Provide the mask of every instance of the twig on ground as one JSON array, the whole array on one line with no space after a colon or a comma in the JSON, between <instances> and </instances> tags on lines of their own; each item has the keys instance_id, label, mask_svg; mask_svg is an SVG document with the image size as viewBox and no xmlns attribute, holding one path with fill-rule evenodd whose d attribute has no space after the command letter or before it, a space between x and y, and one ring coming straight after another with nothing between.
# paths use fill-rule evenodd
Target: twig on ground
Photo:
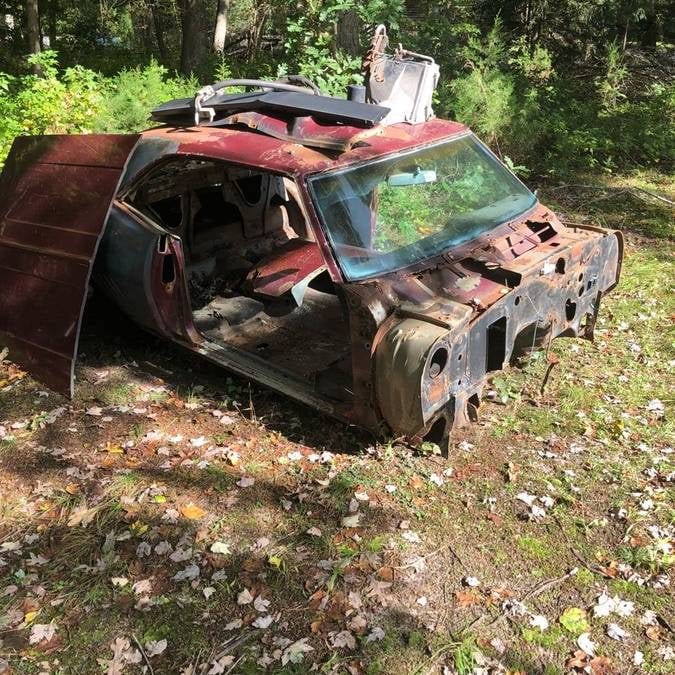
<instances>
[{"instance_id":1,"label":"twig on ground","mask_svg":"<svg viewBox=\"0 0 675 675\"><path fill-rule=\"evenodd\" d=\"M244 657L243 653L232 665L225 673L224 675L228 675L229 673L233 672L234 668L241 662Z\"/></svg>"},{"instance_id":2,"label":"twig on ground","mask_svg":"<svg viewBox=\"0 0 675 675\"><path fill-rule=\"evenodd\" d=\"M404 565L394 566L394 569L399 570L403 570L415 567L419 560L427 561L429 559L437 555L447 548L453 556L466 571L468 571L468 569L461 558L454 549L451 544L445 544L433 550L429 553L423 556L419 556L416 558L416 562L409 563Z\"/></svg>"},{"instance_id":3,"label":"twig on ground","mask_svg":"<svg viewBox=\"0 0 675 675\"><path fill-rule=\"evenodd\" d=\"M604 577L608 576L600 567L589 564L573 546L562 524L557 516L553 513L553 520L558 526L565 540L569 547L570 551L577 560L581 563L583 567L596 574L600 574Z\"/></svg>"},{"instance_id":4,"label":"twig on ground","mask_svg":"<svg viewBox=\"0 0 675 675\"><path fill-rule=\"evenodd\" d=\"M579 569L574 568L562 576L541 582L523 596L520 602L524 603L526 600L539 595L549 589L561 583L575 575ZM485 613L476 618L465 627L462 632L467 632L479 625L489 616ZM492 619L492 621L487 625L492 626L507 618L507 613L503 610Z\"/></svg>"},{"instance_id":5,"label":"twig on ground","mask_svg":"<svg viewBox=\"0 0 675 675\"><path fill-rule=\"evenodd\" d=\"M575 567L565 574L542 582L529 591L522 597L521 602L523 602L528 599L539 595L553 587L576 575L579 569Z\"/></svg>"},{"instance_id":6,"label":"twig on ground","mask_svg":"<svg viewBox=\"0 0 675 675\"><path fill-rule=\"evenodd\" d=\"M657 613L657 621L665 628L671 633L675 633L675 631L668 621L661 615Z\"/></svg>"},{"instance_id":7,"label":"twig on ground","mask_svg":"<svg viewBox=\"0 0 675 675\"><path fill-rule=\"evenodd\" d=\"M149 659L142 645L138 639L135 634L132 633L132 638L135 643L140 651L147 666L151 675L154 675L154 671Z\"/></svg>"}]
</instances>

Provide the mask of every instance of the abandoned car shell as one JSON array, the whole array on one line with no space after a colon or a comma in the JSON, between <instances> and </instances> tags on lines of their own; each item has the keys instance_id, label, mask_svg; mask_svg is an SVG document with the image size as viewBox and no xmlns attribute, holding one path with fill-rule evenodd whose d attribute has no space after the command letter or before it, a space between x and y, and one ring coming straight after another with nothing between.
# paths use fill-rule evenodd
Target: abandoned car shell
<instances>
[{"instance_id":1,"label":"abandoned car shell","mask_svg":"<svg viewBox=\"0 0 675 675\"><path fill-rule=\"evenodd\" d=\"M279 112L242 111L209 125L182 127L162 126L137 135L40 136L16 139L0 181L0 342L10 347L10 357L56 391L71 396L78 339L89 279L139 325L221 365L342 420L381 433L443 441L450 429L472 417L488 377L526 351L561 335L591 338L601 299L619 280L623 246L620 233L589 226L565 226L509 173L462 124L434 119L418 124L398 123L367 128L298 117L293 125ZM506 185L498 216L493 204L475 206L480 230L457 215L454 240L442 240L443 229L430 233L397 197L398 184L417 185L420 202L431 216L439 185L481 179L488 173L496 191ZM378 231L378 208L408 219L419 240L399 241L397 233ZM461 173L468 157L482 168Z\"/></svg>"}]
</instances>

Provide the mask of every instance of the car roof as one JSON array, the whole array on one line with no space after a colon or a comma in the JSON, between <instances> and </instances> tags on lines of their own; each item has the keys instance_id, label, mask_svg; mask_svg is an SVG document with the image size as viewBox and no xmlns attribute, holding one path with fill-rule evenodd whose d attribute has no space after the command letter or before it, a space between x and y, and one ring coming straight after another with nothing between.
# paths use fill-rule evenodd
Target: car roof
<instances>
[{"instance_id":1,"label":"car roof","mask_svg":"<svg viewBox=\"0 0 675 675\"><path fill-rule=\"evenodd\" d=\"M207 158L259 167L269 171L297 176L334 169L452 138L470 131L465 125L451 121L436 119L417 124L400 123L388 125L382 124L367 128L338 124L323 124L309 117L298 118L292 123L286 118L251 112L229 117L226 123L219 122L191 127L160 126L143 132L143 140L163 141L162 145L169 144L175 154Z\"/></svg>"}]
</instances>

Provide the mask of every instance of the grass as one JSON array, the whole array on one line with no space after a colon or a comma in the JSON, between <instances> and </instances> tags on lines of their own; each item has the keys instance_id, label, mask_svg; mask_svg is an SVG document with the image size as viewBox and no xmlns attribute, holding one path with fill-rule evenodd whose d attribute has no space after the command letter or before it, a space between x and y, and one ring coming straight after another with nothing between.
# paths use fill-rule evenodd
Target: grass
<instances>
[{"instance_id":1,"label":"grass","mask_svg":"<svg viewBox=\"0 0 675 675\"><path fill-rule=\"evenodd\" d=\"M529 557L538 561L546 561L551 559L555 554L555 549L539 538L527 536L523 536L518 539L516 543L519 549Z\"/></svg>"},{"instance_id":2,"label":"grass","mask_svg":"<svg viewBox=\"0 0 675 675\"><path fill-rule=\"evenodd\" d=\"M604 300L594 342L556 340L552 348L560 359L543 394L538 392L547 363L536 355L521 369L500 373L491 384L504 404L483 402L480 422L460 432L473 449L454 447L449 461L390 442L370 448L372 441L267 392L259 392L176 353L170 370L187 374L159 383L137 368L115 371L108 383L80 392L69 414L50 423L37 392L39 385L26 377L0 396L7 435L0 442L0 543L21 544L21 551L1 550L0 590L17 585L15 593L0 597L1 615L36 605L37 617L2 635L0 658L9 658L14 673L40 673L40 662L51 659L53 673L90 672L112 656L110 645L119 636L146 642L167 639L167 651L151 659L155 672L173 673L208 660L233 639L237 673L261 673L259 662L305 637L313 649L298 663L271 661L268 673L305 673L316 663L320 673L351 666L371 675L438 672L470 673L480 661L517 671L560 675L576 647L575 636L561 628L559 617L570 606L590 610L603 588L636 606L633 616L613 618L632 635L626 643L611 641L604 632L607 621L588 612L589 632L599 655L611 658L615 672L629 672L636 647L645 652L646 672L670 672L657 650L668 642L665 634L648 641L639 619L646 610L656 611L673 625L672 591L658 585L659 574L672 573L673 560L651 538L649 526L667 527L673 523L673 505L665 477L675 469L672 455L664 451L673 442L672 389L673 244L664 239L673 223L670 210L624 193L605 198L582 208L578 193L556 195L569 219L593 218L626 230L628 246L622 284ZM240 418L226 430L209 411L234 398L254 405L255 419ZM673 180L651 175L602 179L617 188L639 186L672 194ZM547 616L550 626L544 632L530 624L529 615L502 617L505 600L523 598L530 613ZM253 621L266 613L236 601L244 590L269 601L274 623L267 629L253 628ZM54 620L61 644L29 646L30 625ZM516 496L522 492L554 499L543 518L534 521ZM144 338L124 338L130 361L155 360ZM355 493L365 491L370 499L359 503L360 523L352 529L340 526ZM287 458L296 449L301 455L328 450L335 455L328 465ZM211 446L227 446L241 456L239 464L204 455ZM143 442L149 430L185 438L181 445ZM193 552L180 561L154 551L160 545ZM80 508L97 508L91 522L68 525ZM171 579L194 561L200 573L193 581ZM95 405L106 406L109 424L81 413ZM448 464L454 469L441 488L429 483L430 473L441 474ZM333 644L344 630L354 635L354 649ZM103 343L86 350L119 364ZM647 409L652 398L665 402L664 418ZM147 598L133 584L152 578ZM200 507L193 519L180 512L188 503ZM256 478L247 489L236 485L242 474ZM227 543L229 554L210 551L214 542ZM188 442L199 435L209 442L196 450ZM123 673L140 673L140 666L128 664ZM236 619L242 626L226 631L225 625ZM113 586L112 578L129 580L125 586ZM466 585L472 575L480 582L474 589ZM64 448L66 455L50 455L52 448ZM383 635L368 640L376 626ZM575 566L576 575L559 580ZM318 526L320 537L306 533Z\"/></svg>"}]
</instances>

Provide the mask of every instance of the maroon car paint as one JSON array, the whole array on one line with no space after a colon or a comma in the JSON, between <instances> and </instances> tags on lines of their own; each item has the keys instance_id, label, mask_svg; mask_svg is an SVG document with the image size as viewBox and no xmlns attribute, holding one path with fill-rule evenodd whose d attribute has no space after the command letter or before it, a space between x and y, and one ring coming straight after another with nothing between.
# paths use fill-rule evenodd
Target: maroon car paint
<instances>
[{"instance_id":1,"label":"maroon car paint","mask_svg":"<svg viewBox=\"0 0 675 675\"><path fill-rule=\"evenodd\" d=\"M317 173L353 165L470 134L464 125L435 119L419 124L396 124L368 129L306 121L293 125L274 116L249 113L224 123L188 128L158 127L137 136L41 137L16 141L0 184L0 342L9 345L12 358L53 389L71 395L78 334L91 267L115 192L115 205L98 259L119 306L143 326L229 369L335 417L373 431L415 439L423 437L445 443L449 430L473 418L490 373L501 369L528 348L558 336L591 337L602 297L618 282L623 251L621 234L595 227L566 227L541 203L515 219L436 257L376 278L350 283L344 278L308 191L308 178ZM222 163L290 177L295 182L302 211L315 243L296 249L293 244L254 266L247 280L249 294L274 298L308 279L324 265L343 306L349 334L351 383L347 399L335 399L301 378L257 354L210 340L195 328L190 305L182 240L156 223L150 224L127 203L127 197L159 164L180 158ZM443 356L440 375L433 368Z\"/></svg>"},{"instance_id":2,"label":"maroon car paint","mask_svg":"<svg viewBox=\"0 0 675 675\"><path fill-rule=\"evenodd\" d=\"M110 207L128 158L138 139L139 135L87 135L24 137L15 139L0 181L0 338L10 349L12 360L23 366L52 389L72 396L75 360L80 326L92 266Z\"/></svg>"}]
</instances>

